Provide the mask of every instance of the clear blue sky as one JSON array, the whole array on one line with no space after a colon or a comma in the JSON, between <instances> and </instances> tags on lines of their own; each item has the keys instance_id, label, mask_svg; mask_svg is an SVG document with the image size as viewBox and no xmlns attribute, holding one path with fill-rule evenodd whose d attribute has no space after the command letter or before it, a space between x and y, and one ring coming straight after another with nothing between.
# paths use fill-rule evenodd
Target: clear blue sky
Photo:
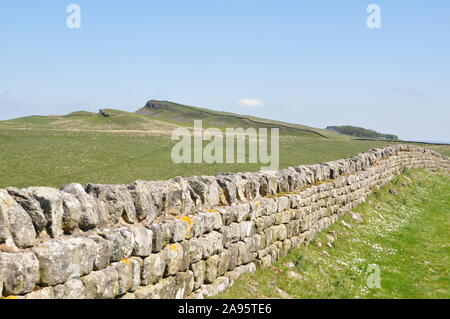
<instances>
[{"instance_id":1,"label":"clear blue sky","mask_svg":"<svg viewBox=\"0 0 450 319\"><path fill-rule=\"evenodd\" d=\"M50 1L3 0L0 4L0 120L34 114L62 114L81 109L95 111L99 108L115 108L134 111L150 98L169 100L191 105L276 119L319 127L347 124L356 125L396 134L405 139L450 141L450 0L407 0L372 1L350 0L269 1L265 0L117 1L90 0ZM382 28L378 30L366 28L366 7L372 3L380 4L382 11ZM67 6L73 3L81 5L82 27L78 30L66 28ZM264 101L261 106L240 106L237 102L245 97Z\"/></svg>"}]
</instances>

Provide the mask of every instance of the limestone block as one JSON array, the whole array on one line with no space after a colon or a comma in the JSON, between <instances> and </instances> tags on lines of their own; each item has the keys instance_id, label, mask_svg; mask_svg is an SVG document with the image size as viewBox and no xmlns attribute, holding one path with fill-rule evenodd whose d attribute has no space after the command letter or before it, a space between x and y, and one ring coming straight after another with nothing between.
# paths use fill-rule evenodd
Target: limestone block
<instances>
[{"instance_id":1,"label":"limestone block","mask_svg":"<svg viewBox=\"0 0 450 319\"><path fill-rule=\"evenodd\" d=\"M133 199L131 193L127 187L123 185L111 185L89 184L86 187L86 192L94 196L106 204L108 215L109 225L113 225L117 224L121 217L128 223L133 223L137 221L137 215Z\"/></svg>"},{"instance_id":2,"label":"limestone block","mask_svg":"<svg viewBox=\"0 0 450 319\"><path fill-rule=\"evenodd\" d=\"M64 185L61 189L61 191L74 195L78 200L81 206L81 215L79 219L79 226L83 231L87 231L101 225L104 226L108 223L106 214L106 210L101 210L97 201L93 196L87 194L82 185L75 183Z\"/></svg>"},{"instance_id":3,"label":"limestone block","mask_svg":"<svg viewBox=\"0 0 450 319\"><path fill-rule=\"evenodd\" d=\"M131 255L135 246L135 240L133 232L129 229L124 227L123 228L111 229L105 229L100 232L99 231L99 235L108 241L110 247L111 259L112 262L117 262L124 258L129 258Z\"/></svg>"},{"instance_id":4,"label":"limestone block","mask_svg":"<svg viewBox=\"0 0 450 319\"><path fill-rule=\"evenodd\" d=\"M85 286L86 296L87 299L112 299L119 295L119 276L114 266L110 266L105 269L98 271L92 272L86 276L81 278L81 280Z\"/></svg>"},{"instance_id":5,"label":"limestone block","mask_svg":"<svg viewBox=\"0 0 450 319\"><path fill-rule=\"evenodd\" d=\"M138 226L134 226L130 228L130 229L134 235L134 240L133 255L143 257L149 256L152 252L153 232L147 228Z\"/></svg>"},{"instance_id":6,"label":"limestone block","mask_svg":"<svg viewBox=\"0 0 450 319\"><path fill-rule=\"evenodd\" d=\"M18 189L11 187L6 189L9 194L14 197L15 201L22 206L22 207L30 216L36 232L38 234L45 230L47 225L47 220L41 207L39 202L34 198L30 194L30 193L25 190ZM1 239L1 229L0 231L0 241ZM1 226L1 220L0 223Z\"/></svg>"},{"instance_id":7,"label":"limestone block","mask_svg":"<svg viewBox=\"0 0 450 319\"><path fill-rule=\"evenodd\" d=\"M1 277L0 283L2 283L4 296L25 294L31 292L39 281L39 262L35 255L31 253L6 253L0 252L0 271Z\"/></svg>"},{"instance_id":8,"label":"limestone block","mask_svg":"<svg viewBox=\"0 0 450 319\"><path fill-rule=\"evenodd\" d=\"M36 238L36 233L31 218L22 207L14 199L6 190L0 190L0 243L4 242L11 237L14 239L14 243L20 248L26 248L34 245Z\"/></svg>"},{"instance_id":9,"label":"limestone block","mask_svg":"<svg viewBox=\"0 0 450 319\"><path fill-rule=\"evenodd\" d=\"M40 276L40 283L47 285L54 285L66 282L67 280L79 277L89 273L93 270L95 260L97 252L97 245L94 240L87 238L70 238L66 240L51 240L43 243L33 249L39 262Z\"/></svg>"},{"instance_id":10,"label":"limestone block","mask_svg":"<svg viewBox=\"0 0 450 319\"><path fill-rule=\"evenodd\" d=\"M142 272L142 279L141 284L144 286L155 284L157 282L163 277L167 264L167 251L164 250L156 254L152 254L144 259L143 263Z\"/></svg>"}]
</instances>

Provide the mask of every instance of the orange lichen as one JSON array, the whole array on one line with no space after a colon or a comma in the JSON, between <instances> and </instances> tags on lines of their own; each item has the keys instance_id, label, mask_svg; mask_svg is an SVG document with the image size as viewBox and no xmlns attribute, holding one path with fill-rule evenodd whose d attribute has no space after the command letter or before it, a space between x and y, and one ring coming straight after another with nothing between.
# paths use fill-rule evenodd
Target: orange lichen
<instances>
[{"instance_id":1,"label":"orange lichen","mask_svg":"<svg viewBox=\"0 0 450 319\"><path fill-rule=\"evenodd\" d=\"M123 262L129 265L130 263L131 265L131 261L129 259L125 258L121 260Z\"/></svg>"},{"instance_id":2,"label":"orange lichen","mask_svg":"<svg viewBox=\"0 0 450 319\"><path fill-rule=\"evenodd\" d=\"M211 209L206 209L207 212L215 213L219 213L219 211Z\"/></svg>"},{"instance_id":3,"label":"orange lichen","mask_svg":"<svg viewBox=\"0 0 450 319\"><path fill-rule=\"evenodd\" d=\"M173 245L169 245L169 247L172 251L176 252L174 251L177 251L178 248L176 244L171 244Z\"/></svg>"},{"instance_id":4,"label":"orange lichen","mask_svg":"<svg viewBox=\"0 0 450 319\"><path fill-rule=\"evenodd\" d=\"M180 218L183 222L184 220L188 225L192 225L193 223L193 218L188 216L183 216Z\"/></svg>"}]
</instances>

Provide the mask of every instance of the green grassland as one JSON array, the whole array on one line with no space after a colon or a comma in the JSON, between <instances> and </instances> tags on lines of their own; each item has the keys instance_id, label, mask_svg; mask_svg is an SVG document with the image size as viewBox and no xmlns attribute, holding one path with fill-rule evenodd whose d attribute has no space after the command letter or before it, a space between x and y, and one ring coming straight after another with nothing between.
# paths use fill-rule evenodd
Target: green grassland
<instances>
[{"instance_id":1,"label":"green grassland","mask_svg":"<svg viewBox=\"0 0 450 319\"><path fill-rule=\"evenodd\" d=\"M138 114L123 111L106 109L104 111L111 115L108 117L103 117L95 113L82 111L74 112L64 116L31 116L0 122L0 128L33 129L50 129L79 130L131 130L156 131L167 132L179 126L174 124Z\"/></svg>"},{"instance_id":2,"label":"green grassland","mask_svg":"<svg viewBox=\"0 0 450 319\"><path fill-rule=\"evenodd\" d=\"M214 127L224 128L249 127L280 127L280 168L304 164L311 164L349 157L376 147L382 147L390 144L384 141L357 141L347 136L306 126L192 107L169 102L152 100L143 108L134 113L108 109L104 110L109 116L105 117L95 113L83 111L74 112L64 116L32 116L0 122L0 187L14 186L18 187L39 186L49 186L58 187L66 183L74 182L85 183L126 184L138 179L151 180L172 178L177 176L210 175L226 172L258 171L262 164L174 164L171 159L171 150L175 143L170 138L171 131L179 127L192 128L194 119L204 119L203 128ZM429 146L445 154L450 155L450 146Z\"/></svg>"},{"instance_id":3,"label":"green grassland","mask_svg":"<svg viewBox=\"0 0 450 319\"><path fill-rule=\"evenodd\" d=\"M363 221L358 222L349 215L315 237L310 244L296 249L287 256L265 269L259 269L253 274L246 274L237 281L234 286L218 298L415 298L450 298L450 176L442 172L431 173L420 170L414 170L397 177L392 183L369 196L368 200L354 211L362 215ZM381 288L367 286L368 277L374 274L367 267L372 264L378 265L380 269Z\"/></svg>"},{"instance_id":4,"label":"green grassland","mask_svg":"<svg viewBox=\"0 0 450 319\"><path fill-rule=\"evenodd\" d=\"M21 130L0 128L0 187L14 186L18 187L39 186L48 186L59 187L64 184L72 182L87 183L87 182L111 184L129 183L138 179L150 180L167 179L178 176L211 175L226 172L258 171L262 164L174 164L171 159L171 150L175 143L166 135L158 135L135 133L88 131L77 131L38 129ZM334 160L354 155L374 147L381 147L387 143L344 140L335 140L295 137L280 137L280 166L285 167Z\"/></svg>"}]
</instances>

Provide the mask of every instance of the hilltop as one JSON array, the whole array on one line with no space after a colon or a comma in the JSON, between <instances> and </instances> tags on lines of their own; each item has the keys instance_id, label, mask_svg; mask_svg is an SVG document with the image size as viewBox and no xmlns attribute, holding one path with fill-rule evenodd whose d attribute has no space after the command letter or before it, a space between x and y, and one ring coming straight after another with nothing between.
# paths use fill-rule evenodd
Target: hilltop
<instances>
[{"instance_id":1,"label":"hilltop","mask_svg":"<svg viewBox=\"0 0 450 319\"><path fill-rule=\"evenodd\" d=\"M34 129L90 130L135 131L142 131L168 135L177 127L192 127L194 120L203 120L203 128L216 127L221 129L230 128L280 128L280 135L307 137L325 139L349 139L344 135L325 130L302 125L283 122L249 116L217 111L165 101L149 100L146 105L133 112L129 112L111 109L102 109L97 113L82 111L77 111L63 116L48 116L34 115L0 122L0 127L9 128Z\"/></svg>"},{"instance_id":2,"label":"hilltop","mask_svg":"<svg viewBox=\"0 0 450 319\"><path fill-rule=\"evenodd\" d=\"M302 125L283 122L260 118L252 116L216 111L208 109L184 105L167 101L149 100L145 106L136 111L137 114L141 114L151 118L181 125L192 125L194 120L203 120L204 127L214 127L223 128L228 127L232 128L236 127L247 128L251 127L258 128L264 127L271 128L279 128L282 135L289 135L310 137L333 138L344 137L341 135L325 130Z\"/></svg>"}]
</instances>

